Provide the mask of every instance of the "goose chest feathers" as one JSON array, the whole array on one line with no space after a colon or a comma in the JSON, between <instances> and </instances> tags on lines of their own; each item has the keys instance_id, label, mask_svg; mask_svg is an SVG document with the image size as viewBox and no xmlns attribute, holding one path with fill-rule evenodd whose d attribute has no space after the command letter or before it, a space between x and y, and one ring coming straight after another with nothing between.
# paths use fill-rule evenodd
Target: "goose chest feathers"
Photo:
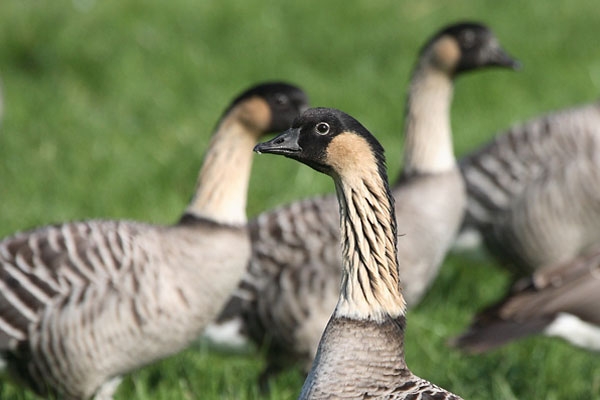
<instances>
[{"instance_id":1,"label":"goose chest feathers","mask_svg":"<svg viewBox=\"0 0 600 400\"><path fill-rule=\"evenodd\" d=\"M412 75L406 107L405 128L404 169L392 188L392 195L396 199L395 214L402 223L399 229L402 239L398 245L398 254L405 262L399 266L404 288L404 295L409 307L418 303L436 276L444 255L453 242L464 212L466 202L463 182L455 161L451 137L450 112L454 79L462 74L492 66L515 68L516 62L503 51L493 33L484 25L473 23L461 23L446 27L434 35L422 49ZM230 301L218 322L224 325L232 321L241 324L241 330L260 346L266 343L268 364L261 377L261 386L265 390L270 376L298 361L307 372L314 357L320 337L337 301L341 274L340 233L336 196L331 195L302 200L261 214L249 222L252 245L252 254L248 269L235 296Z\"/></svg>"},{"instance_id":2,"label":"goose chest feathers","mask_svg":"<svg viewBox=\"0 0 600 400\"><path fill-rule=\"evenodd\" d=\"M460 398L412 374L404 360L405 301L402 295L397 258L397 231L393 197L388 186L383 149L377 141L358 121L338 110L321 108L307 110L297 118L290 129L268 142L257 145L254 151L282 155L299 161L333 178L339 204L342 257L341 285L335 309L323 333L314 362L300 394L300 399L355 398L407 399L427 398L446 399Z\"/></svg>"},{"instance_id":3,"label":"goose chest feathers","mask_svg":"<svg viewBox=\"0 0 600 400\"><path fill-rule=\"evenodd\" d=\"M250 254L250 244L245 225L246 194L252 158L252 149L259 137L265 133L287 129L296 115L307 106L306 97L300 89L284 83L265 83L252 88L237 97L223 115L214 133L199 174L197 189L180 222L170 226L156 226L137 222L97 220L59 224L17 234L0 242L0 354L11 375L41 396L56 396L66 399L111 399L122 374L181 350L196 338L221 309L243 272Z\"/></svg>"}]
</instances>

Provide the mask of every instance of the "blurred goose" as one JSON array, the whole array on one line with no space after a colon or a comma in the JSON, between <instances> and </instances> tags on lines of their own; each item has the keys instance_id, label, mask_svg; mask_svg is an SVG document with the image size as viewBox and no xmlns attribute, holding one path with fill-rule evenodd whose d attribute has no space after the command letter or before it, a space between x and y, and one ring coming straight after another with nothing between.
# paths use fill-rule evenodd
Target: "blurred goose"
<instances>
[{"instance_id":1,"label":"blurred goose","mask_svg":"<svg viewBox=\"0 0 600 400\"><path fill-rule=\"evenodd\" d=\"M463 230L474 229L482 234L485 244L503 263L518 275L531 275L516 282L503 300L478 314L467 331L450 342L454 345L470 352L483 352L524 336L539 333L562 337L574 344L595 350L600 350L600 314L596 312L598 301L595 291L600 292L598 274L600 247L600 169L600 102L551 113L513 128L461 160L460 166L467 185L468 207Z\"/></svg>"},{"instance_id":2,"label":"blurred goose","mask_svg":"<svg viewBox=\"0 0 600 400\"><path fill-rule=\"evenodd\" d=\"M528 275L541 268L568 262L600 242L600 193L597 189L600 185L600 102L549 114L514 127L460 161L460 167L466 183L468 196L468 206L465 222L465 229L474 228L482 234L485 244L502 262L520 275Z\"/></svg>"},{"instance_id":3,"label":"blurred goose","mask_svg":"<svg viewBox=\"0 0 600 400\"><path fill-rule=\"evenodd\" d=\"M575 345L600 352L600 245L594 249L568 262L549 268L539 270L530 277L517 282L510 293L500 302L480 313L466 332L452 340L452 344L472 353L478 353L490 350L514 340L533 334L541 334L560 337Z\"/></svg>"},{"instance_id":4,"label":"blurred goose","mask_svg":"<svg viewBox=\"0 0 600 400\"><path fill-rule=\"evenodd\" d=\"M335 109L318 108L308 110L295 120L292 128L270 141L256 146L256 152L279 154L299 161L333 178L339 202L342 252L342 280L337 304L321 338L315 360L298 399L363 398L412 399L422 398L439 399L459 399L459 397L416 376L408 369L404 357L405 304L399 278L396 219L394 215L394 201L388 183L383 148L364 126L348 115Z\"/></svg>"},{"instance_id":5,"label":"blurred goose","mask_svg":"<svg viewBox=\"0 0 600 400\"><path fill-rule=\"evenodd\" d=\"M194 340L217 314L236 286L250 256L250 244L246 228L245 208L253 145L263 133L286 129L306 105L306 97L300 89L283 83L267 83L251 88L235 99L222 117L213 136L200 171L196 192L180 221L172 226L157 226L136 222L95 220L54 225L15 235L0 242L0 355L12 376L43 397L56 396L65 399L111 399L123 374L181 350Z\"/></svg>"},{"instance_id":6,"label":"blurred goose","mask_svg":"<svg viewBox=\"0 0 600 400\"><path fill-rule=\"evenodd\" d=\"M421 52L411 80L406 110L404 171L393 187L392 193L396 200L396 214L403 222L400 233L404 235L398 246L399 256L407 262L399 266L405 287L404 294L409 306L417 304L437 274L441 262L455 235L462 218L466 202L463 183L454 158L449 115L455 76L489 66L516 67L517 63L503 51L493 33L484 25L473 23L461 23L444 28L427 42ZM302 200L262 214L249 222L252 245L252 255L248 271L236 294L218 320L229 329L240 329L259 345L267 344L268 364L260 379L262 388L266 389L268 378L294 362L300 362L306 372L310 366L323 330L337 301L341 271L341 256L339 250L339 220L335 195ZM212 337L223 336L213 325Z\"/></svg>"}]
</instances>

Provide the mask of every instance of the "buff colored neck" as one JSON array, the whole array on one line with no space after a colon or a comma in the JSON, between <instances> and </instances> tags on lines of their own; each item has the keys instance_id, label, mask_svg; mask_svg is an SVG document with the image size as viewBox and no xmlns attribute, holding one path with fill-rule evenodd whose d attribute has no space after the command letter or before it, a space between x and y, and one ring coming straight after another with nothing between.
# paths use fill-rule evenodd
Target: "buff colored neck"
<instances>
[{"instance_id":1,"label":"buff colored neck","mask_svg":"<svg viewBox=\"0 0 600 400\"><path fill-rule=\"evenodd\" d=\"M376 167L358 174L352 174L334 178L340 206L341 220L341 233L343 260L343 270L340 296L335 313L335 317L347 317L353 319L382 321L389 317L395 318L405 314L405 302L402 296L398 272L398 265L396 251L396 232L395 219L392 213L393 207L392 201L386 190L385 184Z\"/></svg>"},{"instance_id":2,"label":"buff colored neck","mask_svg":"<svg viewBox=\"0 0 600 400\"><path fill-rule=\"evenodd\" d=\"M252 150L258 134L249 132L249 128L230 115L222 121L212 138L201 169L199 174L195 193L186 211L188 214L209 219L221 223L233 225L243 225L247 222L246 213L246 207L249 178L252 162Z\"/></svg>"},{"instance_id":3,"label":"buff colored neck","mask_svg":"<svg viewBox=\"0 0 600 400\"><path fill-rule=\"evenodd\" d=\"M448 73L434 67L425 60L417 67L411 82L408 99L405 131L406 135L405 141L404 174L419 173L434 173L445 172L454 168L456 164L453 150L450 117L450 110L453 93L453 82Z\"/></svg>"}]
</instances>

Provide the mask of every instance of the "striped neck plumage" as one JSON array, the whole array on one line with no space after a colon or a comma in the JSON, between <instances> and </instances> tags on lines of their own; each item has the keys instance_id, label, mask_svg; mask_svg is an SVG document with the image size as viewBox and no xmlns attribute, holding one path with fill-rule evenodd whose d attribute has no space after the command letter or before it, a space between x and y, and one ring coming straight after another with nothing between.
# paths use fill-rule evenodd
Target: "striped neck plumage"
<instances>
[{"instance_id":1,"label":"striped neck plumage","mask_svg":"<svg viewBox=\"0 0 600 400\"><path fill-rule=\"evenodd\" d=\"M381 176L378 168L363 176L347 176L334 178L340 206L343 270L340 295L334 316L362 320L384 321L387 317L396 318L405 314L405 302L402 295L398 272L398 265L396 249L396 222L393 212L393 201L387 185L387 178Z\"/></svg>"},{"instance_id":2,"label":"striped neck plumage","mask_svg":"<svg viewBox=\"0 0 600 400\"><path fill-rule=\"evenodd\" d=\"M221 223L231 225L245 225L247 221L246 212L247 193L252 163L252 150L259 135L258 133L250 132L248 126L242 123L235 118L226 116L221 122L212 137L199 174L195 193L186 210L186 214L208 219Z\"/></svg>"},{"instance_id":3,"label":"striped neck plumage","mask_svg":"<svg viewBox=\"0 0 600 400\"><path fill-rule=\"evenodd\" d=\"M456 162L453 150L450 116L450 110L453 93L453 81L448 72L437 69L424 60L417 67L413 75L410 86L405 119L404 174L425 173L436 173L445 172L455 168Z\"/></svg>"}]
</instances>

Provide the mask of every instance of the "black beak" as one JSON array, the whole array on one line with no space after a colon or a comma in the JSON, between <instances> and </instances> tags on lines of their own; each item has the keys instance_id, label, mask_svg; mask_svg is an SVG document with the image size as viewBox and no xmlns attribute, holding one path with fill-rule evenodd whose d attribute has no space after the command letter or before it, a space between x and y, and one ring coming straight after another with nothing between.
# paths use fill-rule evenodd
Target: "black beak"
<instances>
[{"instance_id":1,"label":"black beak","mask_svg":"<svg viewBox=\"0 0 600 400\"><path fill-rule=\"evenodd\" d=\"M258 153L267 153L285 155L290 155L302 151L302 149L298 143L300 128L291 128L267 142L257 144L254 148L254 151Z\"/></svg>"},{"instance_id":2,"label":"black beak","mask_svg":"<svg viewBox=\"0 0 600 400\"><path fill-rule=\"evenodd\" d=\"M498 46L491 50L488 56L489 61L488 65L501 67L505 68L509 68L515 70L519 70L521 67L521 63L517 60L511 57L502 47Z\"/></svg>"}]
</instances>

